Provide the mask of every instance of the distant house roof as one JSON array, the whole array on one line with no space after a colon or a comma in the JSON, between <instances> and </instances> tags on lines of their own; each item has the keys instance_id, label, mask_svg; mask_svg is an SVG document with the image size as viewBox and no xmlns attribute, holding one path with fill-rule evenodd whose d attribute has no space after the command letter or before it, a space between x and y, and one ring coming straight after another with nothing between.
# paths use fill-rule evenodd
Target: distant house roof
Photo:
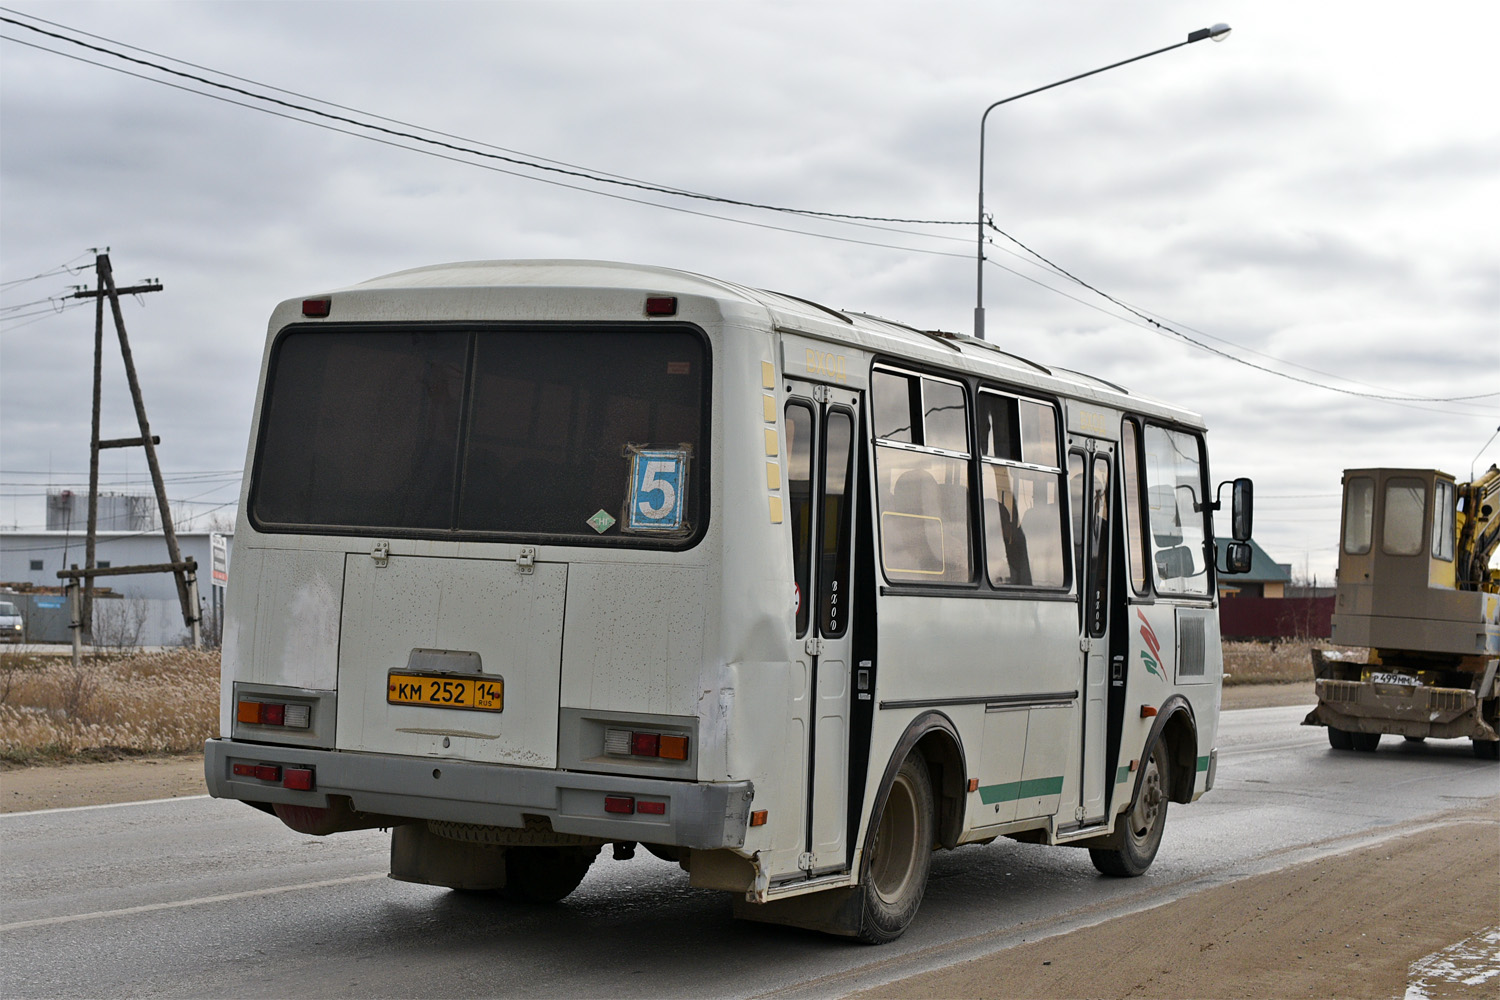
<instances>
[{"instance_id":1,"label":"distant house roof","mask_svg":"<svg viewBox=\"0 0 1500 1000\"><path fill-rule=\"evenodd\" d=\"M1248 543L1252 552L1251 570L1248 574L1221 575L1220 584L1232 585L1243 583L1291 583L1291 573L1285 565L1276 563L1252 538ZM1215 538L1217 565L1224 566L1225 548L1230 539Z\"/></svg>"}]
</instances>

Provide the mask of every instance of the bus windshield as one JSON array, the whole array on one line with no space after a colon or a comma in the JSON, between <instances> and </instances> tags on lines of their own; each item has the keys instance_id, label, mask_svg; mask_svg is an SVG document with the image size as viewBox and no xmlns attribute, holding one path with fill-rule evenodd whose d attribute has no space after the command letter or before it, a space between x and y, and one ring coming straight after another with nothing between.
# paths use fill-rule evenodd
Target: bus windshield
<instances>
[{"instance_id":1,"label":"bus windshield","mask_svg":"<svg viewBox=\"0 0 1500 1000\"><path fill-rule=\"evenodd\" d=\"M273 347L250 499L251 518L262 529L343 534L571 536L580 541L683 545L703 527L708 394L707 347L701 335L687 327L567 328L379 325L341 328L291 328ZM638 494L655 523L630 518L631 497Z\"/></svg>"}]
</instances>

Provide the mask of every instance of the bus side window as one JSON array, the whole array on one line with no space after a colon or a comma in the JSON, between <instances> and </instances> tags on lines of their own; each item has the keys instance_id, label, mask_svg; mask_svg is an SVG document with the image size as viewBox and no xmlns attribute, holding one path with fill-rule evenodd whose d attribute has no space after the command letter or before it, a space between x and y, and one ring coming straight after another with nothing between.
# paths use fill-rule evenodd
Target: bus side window
<instances>
[{"instance_id":1,"label":"bus side window","mask_svg":"<svg viewBox=\"0 0 1500 1000\"><path fill-rule=\"evenodd\" d=\"M968 410L963 384L934 377L877 369L872 376L871 399L876 438L876 460L882 564L891 582L969 583L973 578L970 516Z\"/></svg>"},{"instance_id":2,"label":"bus side window","mask_svg":"<svg viewBox=\"0 0 1500 1000\"><path fill-rule=\"evenodd\" d=\"M1060 588L1067 584L1061 512L1062 473L1056 428L1056 412L1051 403L981 389L978 406L981 435L981 479L987 570L991 585Z\"/></svg>"},{"instance_id":3,"label":"bus side window","mask_svg":"<svg viewBox=\"0 0 1500 1000\"><path fill-rule=\"evenodd\" d=\"M796 630L798 638L805 634L809 625L812 596L809 592L812 544L812 462L813 411L808 403L793 400L786 405L786 426L788 474L788 487L795 581L799 597L796 614Z\"/></svg>"},{"instance_id":4,"label":"bus side window","mask_svg":"<svg viewBox=\"0 0 1500 1000\"><path fill-rule=\"evenodd\" d=\"M1144 544L1144 533L1141 521L1141 474L1137 427L1134 421L1127 419L1122 423L1120 465L1124 484L1126 543L1132 588L1137 595L1145 595L1147 591L1146 563Z\"/></svg>"},{"instance_id":5,"label":"bus side window","mask_svg":"<svg viewBox=\"0 0 1500 1000\"><path fill-rule=\"evenodd\" d=\"M1207 487L1204 481L1201 438L1195 433L1147 424L1144 433L1146 468L1146 488L1152 557L1157 593L1162 595L1209 596L1209 577L1205 556Z\"/></svg>"},{"instance_id":6,"label":"bus side window","mask_svg":"<svg viewBox=\"0 0 1500 1000\"><path fill-rule=\"evenodd\" d=\"M834 409L825 414L824 463L821 504L822 541L819 547L819 630L824 636L839 637L848 627L848 576L850 564L850 506L846 499L852 468L853 420L848 410Z\"/></svg>"}]
</instances>

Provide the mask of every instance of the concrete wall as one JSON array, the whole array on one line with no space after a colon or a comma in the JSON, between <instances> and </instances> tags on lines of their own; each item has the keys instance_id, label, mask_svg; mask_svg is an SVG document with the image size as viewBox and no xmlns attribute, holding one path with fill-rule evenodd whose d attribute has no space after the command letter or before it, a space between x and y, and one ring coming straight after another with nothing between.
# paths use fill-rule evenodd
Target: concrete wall
<instances>
[{"instance_id":1,"label":"concrete wall","mask_svg":"<svg viewBox=\"0 0 1500 1000\"><path fill-rule=\"evenodd\" d=\"M96 605L95 631L101 644L113 644L118 638L139 635L140 645L174 645L187 640L188 630L183 622L172 573L100 577L97 585L110 588L119 598L100 598ZM56 531L27 532L0 531L0 587L29 584L35 587L58 588L65 583L56 576L59 569L84 565L86 537L81 533ZM27 594L23 586L9 599L21 606L30 642L71 642L67 599L59 594ZM169 559L162 533L99 532L95 560L115 566L168 563ZM197 560L201 610L207 626L212 610L210 534L203 531L177 534L182 555ZM227 536L231 561L233 550L233 534Z\"/></svg>"}]
</instances>

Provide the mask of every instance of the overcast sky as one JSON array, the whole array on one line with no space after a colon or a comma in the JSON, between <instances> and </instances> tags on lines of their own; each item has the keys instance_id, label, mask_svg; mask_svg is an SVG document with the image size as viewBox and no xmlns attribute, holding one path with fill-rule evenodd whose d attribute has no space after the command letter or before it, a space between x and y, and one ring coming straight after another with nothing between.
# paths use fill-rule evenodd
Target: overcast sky
<instances>
[{"instance_id":1,"label":"overcast sky","mask_svg":"<svg viewBox=\"0 0 1500 1000\"><path fill-rule=\"evenodd\" d=\"M1103 292L1240 362L1200 349L1029 261L998 236L985 277L988 336L1012 352L1095 374L1205 415L1215 477L1252 476L1258 492L1256 539L1278 560L1330 583L1336 558L1340 469L1365 465L1436 466L1460 477L1500 459L1500 344L1500 62L1493 55L1500 5L1480 0L1380 7L1341 1L888 2L116 3L11 3L0 16L0 376L0 523L40 528L45 488L87 486L93 307L60 297L93 281L91 248L108 246L120 285L158 278L166 290L125 302L124 314L172 498L207 516L236 500L266 322L275 303L425 263L488 258L594 257L673 266L932 328L973 329L979 118L990 102L1182 40L1190 30L1225 21L1234 31L1224 43L1201 42L1005 105L988 119L986 207L1000 229ZM449 151L447 159L304 123L315 117L135 64L68 39L308 106L494 153L552 161L741 201L825 212L968 223L846 225L605 185ZM137 434L116 345L106 350L104 437ZM146 467L139 449L104 452L105 489L142 489Z\"/></svg>"}]
</instances>

